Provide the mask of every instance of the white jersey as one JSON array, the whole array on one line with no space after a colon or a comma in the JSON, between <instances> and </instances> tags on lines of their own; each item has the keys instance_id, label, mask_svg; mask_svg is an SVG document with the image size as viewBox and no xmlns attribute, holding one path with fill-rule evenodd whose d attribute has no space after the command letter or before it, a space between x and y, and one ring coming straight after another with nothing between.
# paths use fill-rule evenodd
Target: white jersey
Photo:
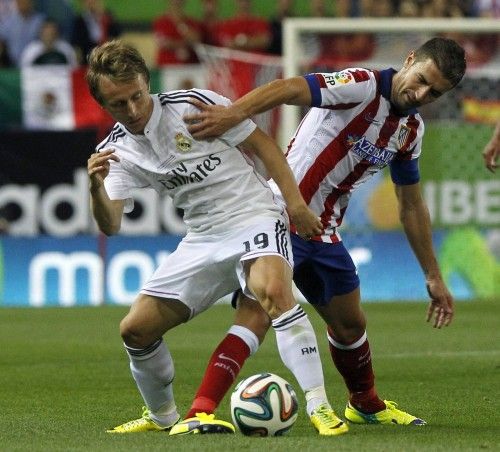
<instances>
[{"instance_id":1,"label":"white jersey","mask_svg":"<svg viewBox=\"0 0 500 452\"><path fill-rule=\"evenodd\" d=\"M153 95L153 113L145 128L144 135L132 135L122 124L117 123L108 137L97 147L97 151L113 148L121 162L111 161L110 173L105 179L105 188L111 200L126 200L125 213L133 209L132 188L153 188L161 195L171 195L175 207L184 210L183 218L190 232L211 231L211 233L248 223L257 221L259 216L278 216L284 213L283 205L276 199L265 180L256 172L252 161L236 147L255 130L256 126L252 121L246 120L217 139L210 141L197 141L189 133L182 117L199 111L189 103L193 98L209 104L230 104L229 100L211 91L194 89L175 91Z\"/></svg>"},{"instance_id":2,"label":"white jersey","mask_svg":"<svg viewBox=\"0 0 500 452\"><path fill-rule=\"evenodd\" d=\"M341 223L353 191L375 173L389 164L394 182L400 184L412 184L419 180L417 159L420 154L424 125L417 110L397 112L389 101L394 71L390 69L379 72L356 68L352 68L339 72L326 74L320 73L305 76L311 91L313 106L302 121L292 139L287 154L287 160L292 169L306 203L320 217L323 224L323 233L313 239L328 242L336 242L341 239L336 229ZM271 181L271 186L278 195L280 189ZM291 230L295 232L292 224Z\"/></svg>"}]
</instances>

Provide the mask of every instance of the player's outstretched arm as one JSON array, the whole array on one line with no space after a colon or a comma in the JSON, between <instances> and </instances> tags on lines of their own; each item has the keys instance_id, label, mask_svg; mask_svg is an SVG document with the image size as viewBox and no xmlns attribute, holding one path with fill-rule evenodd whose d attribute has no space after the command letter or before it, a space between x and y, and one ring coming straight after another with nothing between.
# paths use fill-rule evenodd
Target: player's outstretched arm
<instances>
[{"instance_id":1,"label":"player's outstretched arm","mask_svg":"<svg viewBox=\"0 0 500 452\"><path fill-rule=\"evenodd\" d=\"M183 118L188 125L188 130L195 139L205 139L219 136L232 127L244 120L283 104L306 106L311 106L311 96L309 87L304 77L294 77L287 79L278 79L254 89L228 107L217 105L208 105L196 100L190 101L201 111L195 114L187 115Z\"/></svg>"},{"instance_id":2,"label":"player's outstretched arm","mask_svg":"<svg viewBox=\"0 0 500 452\"><path fill-rule=\"evenodd\" d=\"M498 160L500 156L500 121L498 121L491 138L484 148L482 153L484 160L486 168L493 173L495 172L498 165Z\"/></svg>"},{"instance_id":3,"label":"player's outstretched arm","mask_svg":"<svg viewBox=\"0 0 500 452\"><path fill-rule=\"evenodd\" d=\"M262 161L270 177L272 177L280 189L287 205L287 209L299 235L308 238L320 234L322 230L322 225L318 217L309 208L305 202L300 192L295 179L284 155L274 141L260 129L256 128L254 132L242 143L243 147L255 153Z\"/></svg>"},{"instance_id":4,"label":"player's outstretched arm","mask_svg":"<svg viewBox=\"0 0 500 452\"><path fill-rule=\"evenodd\" d=\"M422 268L426 278L428 292L431 299L427 314L427 321L432 321L435 328L449 325L453 319L454 311L454 304L452 296L443 280L433 248L431 223L429 214L420 190L420 183L409 185L396 185L396 192L399 204L400 218L410 244Z\"/></svg>"}]
</instances>

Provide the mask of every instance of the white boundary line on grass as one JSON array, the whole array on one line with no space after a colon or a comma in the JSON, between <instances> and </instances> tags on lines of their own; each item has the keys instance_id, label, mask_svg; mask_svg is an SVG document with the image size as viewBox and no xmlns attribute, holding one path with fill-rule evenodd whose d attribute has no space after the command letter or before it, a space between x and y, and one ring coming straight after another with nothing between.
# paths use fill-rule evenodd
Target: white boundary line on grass
<instances>
[{"instance_id":1,"label":"white boundary line on grass","mask_svg":"<svg viewBox=\"0 0 500 452\"><path fill-rule=\"evenodd\" d=\"M500 350L473 350L469 351L459 351L429 352L415 353L407 352L403 353L379 354L375 353L373 354L375 359L386 358L391 358L396 359L403 358L434 357L445 358L485 356L491 356L500 355Z\"/></svg>"}]
</instances>

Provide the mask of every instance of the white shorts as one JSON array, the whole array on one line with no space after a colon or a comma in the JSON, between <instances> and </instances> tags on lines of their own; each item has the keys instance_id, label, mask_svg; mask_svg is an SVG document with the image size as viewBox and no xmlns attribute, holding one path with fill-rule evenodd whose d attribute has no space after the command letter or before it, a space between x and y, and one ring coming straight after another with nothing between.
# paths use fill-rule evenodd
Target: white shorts
<instances>
[{"instance_id":1,"label":"white shorts","mask_svg":"<svg viewBox=\"0 0 500 452\"><path fill-rule=\"evenodd\" d=\"M176 250L165 259L140 291L143 294L180 301L191 309L191 318L207 309L219 299L241 288L246 295L254 298L247 288L243 262L247 260L269 255L281 255L293 269L293 258L287 220L280 216L274 217L259 217L258 222L239 229L234 229L223 233L211 234L188 233L179 244Z\"/></svg>"}]
</instances>

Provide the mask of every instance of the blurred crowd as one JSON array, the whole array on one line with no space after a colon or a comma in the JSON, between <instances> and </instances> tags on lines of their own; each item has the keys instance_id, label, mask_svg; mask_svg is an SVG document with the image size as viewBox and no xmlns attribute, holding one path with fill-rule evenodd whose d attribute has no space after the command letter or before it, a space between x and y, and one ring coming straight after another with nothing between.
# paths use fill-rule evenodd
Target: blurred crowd
<instances>
[{"instance_id":1,"label":"blurred crowd","mask_svg":"<svg viewBox=\"0 0 500 452\"><path fill-rule=\"evenodd\" d=\"M98 44L121 35L125 24L120 24L106 7L105 0L78 0L78 7L74 9L75 2L71 0L0 0L0 67L17 67L39 64L66 64L71 66L84 65L91 49ZM199 0L200 14L195 18L186 14L186 0L163 0L165 5L163 13L154 19L149 26L154 35L156 47L155 60L157 66L197 63L194 47L199 42L233 49L279 55L282 50L282 22L285 17L294 17L295 6L300 0L276 0L275 14L270 19L256 14L258 0L235 0L232 17L220 18L218 0ZM426 18L433 17L500 17L500 0L309 0L309 17L390 17ZM330 36L319 43L324 52L343 62L366 59L377 44L372 36L360 34ZM497 51L498 35L462 36L452 36L463 42L470 62L481 64Z\"/></svg>"},{"instance_id":2,"label":"blurred crowd","mask_svg":"<svg viewBox=\"0 0 500 452\"><path fill-rule=\"evenodd\" d=\"M72 66L84 65L87 56L93 47L109 39L117 37L122 33L122 27L110 11L106 9L104 0L79 0L79 7L77 11L73 8L73 2L69 0L0 0L0 67L20 67L30 65L55 64L64 64Z\"/></svg>"}]
</instances>

